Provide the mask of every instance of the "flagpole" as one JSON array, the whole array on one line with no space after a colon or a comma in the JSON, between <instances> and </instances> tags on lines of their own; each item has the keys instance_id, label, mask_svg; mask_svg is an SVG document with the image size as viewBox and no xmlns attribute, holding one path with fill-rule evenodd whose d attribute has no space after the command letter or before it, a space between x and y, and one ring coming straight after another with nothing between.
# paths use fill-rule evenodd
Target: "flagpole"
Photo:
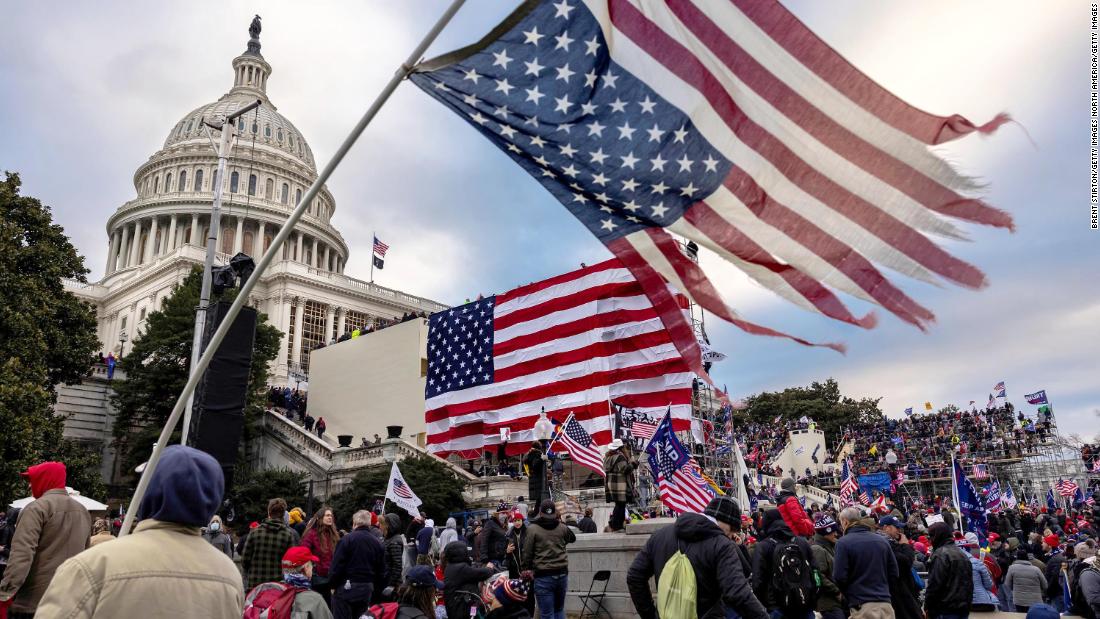
<instances>
[{"instance_id":1,"label":"flagpole","mask_svg":"<svg viewBox=\"0 0 1100 619\"><path fill-rule=\"evenodd\" d=\"M560 439L561 433L560 431L558 434L550 444L546 448L544 452L548 454L555 443ZM571 411L565 420L561 425L562 429L563 433L568 422L574 417L574 412Z\"/></svg>"},{"instance_id":2,"label":"flagpole","mask_svg":"<svg viewBox=\"0 0 1100 619\"><path fill-rule=\"evenodd\" d=\"M249 301L251 292L292 232L313 200L363 132L399 85L409 74L428 48L461 7L465 0L452 0L452 2L392 77L360 119L303 196L257 264L254 273L246 280L192 371L164 426L132 497L119 537L127 535L132 528L136 514L164 449L181 417L186 404L243 306Z\"/></svg>"},{"instance_id":3,"label":"flagpole","mask_svg":"<svg viewBox=\"0 0 1100 619\"><path fill-rule=\"evenodd\" d=\"M962 531L962 514L958 496L958 492L955 455L952 451L951 462L952 498L955 509L958 514L956 521L960 531Z\"/></svg>"},{"instance_id":4,"label":"flagpole","mask_svg":"<svg viewBox=\"0 0 1100 619\"><path fill-rule=\"evenodd\" d=\"M371 259L369 282L373 284L373 273L374 267L376 232L372 230L372 261Z\"/></svg>"}]
</instances>

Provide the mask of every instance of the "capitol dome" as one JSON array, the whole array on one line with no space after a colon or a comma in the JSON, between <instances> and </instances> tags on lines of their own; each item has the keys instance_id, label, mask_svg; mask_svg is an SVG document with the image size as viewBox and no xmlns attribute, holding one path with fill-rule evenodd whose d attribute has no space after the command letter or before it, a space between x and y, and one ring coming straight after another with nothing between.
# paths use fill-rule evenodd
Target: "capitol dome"
<instances>
[{"instance_id":1,"label":"capitol dome","mask_svg":"<svg viewBox=\"0 0 1100 619\"><path fill-rule=\"evenodd\" d=\"M137 197L121 206L106 222L111 244L106 274L153 263L184 246L204 247L208 232L218 159L210 138L217 139L218 129L205 130L204 122L219 126L230 113L259 99L261 106L236 119L234 146L222 182L222 204L218 250L227 257L241 251L257 258L267 249L297 203L318 176L312 150L300 131L279 112L266 93L272 68L260 52L258 25L243 53L232 60L233 83L229 91L215 101L193 109L170 128L162 147L135 171L134 182ZM322 188L276 259L301 263L323 273L342 273L349 251L342 235L331 225L336 203L327 188Z\"/></svg>"}]
</instances>

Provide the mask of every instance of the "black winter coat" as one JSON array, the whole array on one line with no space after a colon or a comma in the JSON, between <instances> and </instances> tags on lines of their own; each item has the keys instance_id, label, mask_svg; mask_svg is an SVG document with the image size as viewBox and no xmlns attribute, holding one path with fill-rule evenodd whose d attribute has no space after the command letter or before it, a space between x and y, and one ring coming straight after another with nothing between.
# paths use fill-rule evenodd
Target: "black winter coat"
<instances>
[{"instance_id":1,"label":"black winter coat","mask_svg":"<svg viewBox=\"0 0 1100 619\"><path fill-rule=\"evenodd\" d=\"M633 604L642 619L657 619L657 614L649 584L650 576L659 582L661 572L669 559L679 549L686 554L695 572L697 591L697 611L700 619L716 619L725 617L725 607L733 608L745 619L767 619L767 612L753 594L749 583L745 578L740 556L735 546L716 525L701 515L689 513L680 516L674 524L664 527L653 534L636 557L628 571L626 579Z\"/></svg>"},{"instance_id":2,"label":"black winter coat","mask_svg":"<svg viewBox=\"0 0 1100 619\"><path fill-rule=\"evenodd\" d=\"M766 609L776 609L778 606L772 591L773 569L772 565L775 549L779 542L785 543L793 539L795 544L799 546L805 559L813 569L819 569L813 557L812 549L804 538L794 536L790 528L782 518L778 509L770 509L765 512L762 524L767 537L756 544L752 554L752 572L751 587L756 597Z\"/></svg>"},{"instance_id":3,"label":"black winter coat","mask_svg":"<svg viewBox=\"0 0 1100 619\"><path fill-rule=\"evenodd\" d=\"M915 559L915 551L910 544L903 544L891 540L890 545L897 563L899 575L897 579L890 579L890 593L896 619L922 619L923 615L919 603L919 592L912 574L912 570Z\"/></svg>"},{"instance_id":4,"label":"black winter coat","mask_svg":"<svg viewBox=\"0 0 1100 619\"><path fill-rule=\"evenodd\" d=\"M400 517L395 514L385 514L385 520L387 525L388 537L383 541L384 553L384 560L386 567L386 585L395 587L400 585L402 581L402 563L404 551L404 539L400 531Z\"/></svg>"},{"instance_id":5,"label":"black winter coat","mask_svg":"<svg viewBox=\"0 0 1100 619\"><path fill-rule=\"evenodd\" d=\"M465 543L459 541L449 543L443 551L445 565L444 572L444 601L449 619L469 619L470 606L480 594L480 583L494 574L495 570L472 566Z\"/></svg>"},{"instance_id":6,"label":"black winter coat","mask_svg":"<svg viewBox=\"0 0 1100 619\"><path fill-rule=\"evenodd\" d=\"M930 619L942 614L969 614L973 593L973 573L969 557L952 542L947 543L935 549L929 559L928 565L929 573L926 590L925 610Z\"/></svg>"},{"instance_id":7,"label":"black winter coat","mask_svg":"<svg viewBox=\"0 0 1100 619\"><path fill-rule=\"evenodd\" d=\"M478 558L483 563L492 562L495 567L504 565L507 543L507 533L497 519L486 519L482 533L478 540Z\"/></svg>"},{"instance_id":8,"label":"black winter coat","mask_svg":"<svg viewBox=\"0 0 1100 619\"><path fill-rule=\"evenodd\" d=\"M1047 558L1044 573L1047 580L1047 588L1045 592L1045 597L1049 599L1053 599L1063 595L1061 576L1062 565L1069 561L1063 551L1056 554L1052 555Z\"/></svg>"}]
</instances>

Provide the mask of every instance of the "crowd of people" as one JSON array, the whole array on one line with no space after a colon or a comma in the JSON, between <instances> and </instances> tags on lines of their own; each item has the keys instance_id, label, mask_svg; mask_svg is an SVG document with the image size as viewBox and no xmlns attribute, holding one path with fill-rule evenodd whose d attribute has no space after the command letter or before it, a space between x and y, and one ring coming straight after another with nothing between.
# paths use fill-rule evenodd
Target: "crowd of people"
<instances>
[{"instance_id":1,"label":"crowd of people","mask_svg":"<svg viewBox=\"0 0 1100 619\"><path fill-rule=\"evenodd\" d=\"M395 317L391 320L380 318L376 318L371 322L363 326L358 326L347 330L338 337L330 341L329 345L357 338L361 336L381 330L394 325L411 321L418 318L423 319L429 318L429 314L425 312L406 312L400 317ZM326 346L325 342L321 342L315 348L322 348Z\"/></svg>"},{"instance_id":2,"label":"crowd of people","mask_svg":"<svg viewBox=\"0 0 1100 619\"><path fill-rule=\"evenodd\" d=\"M307 432L314 433L317 437L322 438L327 428L327 424L323 417L315 418L308 413L308 396L306 392L288 387L273 386L269 388L267 400L268 408L280 410L286 418L302 426Z\"/></svg>"},{"instance_id":3,"label":"crowd of people","mask_svg":"<svg viewBox=\"0 0 1100 619\"><path fill-rule=\"evenodd\" d=\"M217 512L222 506L224 483L221 468L210 455L188 447L171 445L164 452L137 512L137 524L129 535L118 537L111 531L122 523L93 518L65 489L66 469L62 462L44 462L25 471L34 499L23 511L9 511L0 525L0 618L27 619L35 616L107 618L158 616L151 608L214 618L291 617L295 619L353 619L383 617L414 619L465 618L520 619L532 617L536 603L543 617L563 618L568 578L567 547L580 532L595 532L590 509L579 522L564 522L554 501L545 498L532 510L520 496L514 504L502 504L493 517L460 525L452 517L440 528L422 512L405 519L393 512L382 515L378 504L350 515L351 531L339 530L335 511L324 505L310 518L278 497L268 501L266 519L252 523L236 542Z\"/></svg>"}]
</instances>

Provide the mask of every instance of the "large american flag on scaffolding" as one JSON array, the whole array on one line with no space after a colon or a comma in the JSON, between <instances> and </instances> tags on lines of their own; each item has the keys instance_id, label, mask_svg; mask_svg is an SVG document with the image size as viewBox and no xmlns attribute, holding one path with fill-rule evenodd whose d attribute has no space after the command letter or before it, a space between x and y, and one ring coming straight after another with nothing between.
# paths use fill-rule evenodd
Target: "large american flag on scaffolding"
<instances>
[{"instance_id":1,"label":"large american flag on scaffolding","mask_svg":"<svg viewBox=\"0 0 1100 619\"><path fill-rule=\"evenodd\" d=\"M652 304L629 271L613 259L433 314L429 322L425 414L429 449L440 454L458 452L466 457L476 457L485 446L500 444L500 429L512 430L506 450L510 455L524 452L534 437L533 427L542 409L550 420L563 421L571 414L599 446L611 441L609 400L655 418L671 408L674 430L690 430L692 374L678 352ZM680 295L669 293L686 306L686 300Z\"/></svg>"},{"instance_id":2,"label":"large american flag on scaffolding","mask_svg":"<svg viewBox=\"0 0 1100 619\"><path fill-rule=\"evenodd\" d=\"M980 185L955 170L928 147L976 131L989 132L1008 118L1001 116L979 128L959 116L934 116L905 103L855 68L775 0L529 0L478 43L417 66L410 79L473 126L539 181L631 270L653 302L689 363L698 363L698 346L668 296L663 280L686 292L699 305L752 334L785 335L743 319L727 304L702 268L679 251L672 235L684 236L738 267L762 285L807 310L869 329L876 317L854 315L834 292L875 304L923 330L935 317L884 274L889 271L929 283L944 281L975 289L987 283L982 271L952 255L930 238L965 239L956 221L1012 228L1011 217L973 197Z\"/></svg>"}]
</instances>

